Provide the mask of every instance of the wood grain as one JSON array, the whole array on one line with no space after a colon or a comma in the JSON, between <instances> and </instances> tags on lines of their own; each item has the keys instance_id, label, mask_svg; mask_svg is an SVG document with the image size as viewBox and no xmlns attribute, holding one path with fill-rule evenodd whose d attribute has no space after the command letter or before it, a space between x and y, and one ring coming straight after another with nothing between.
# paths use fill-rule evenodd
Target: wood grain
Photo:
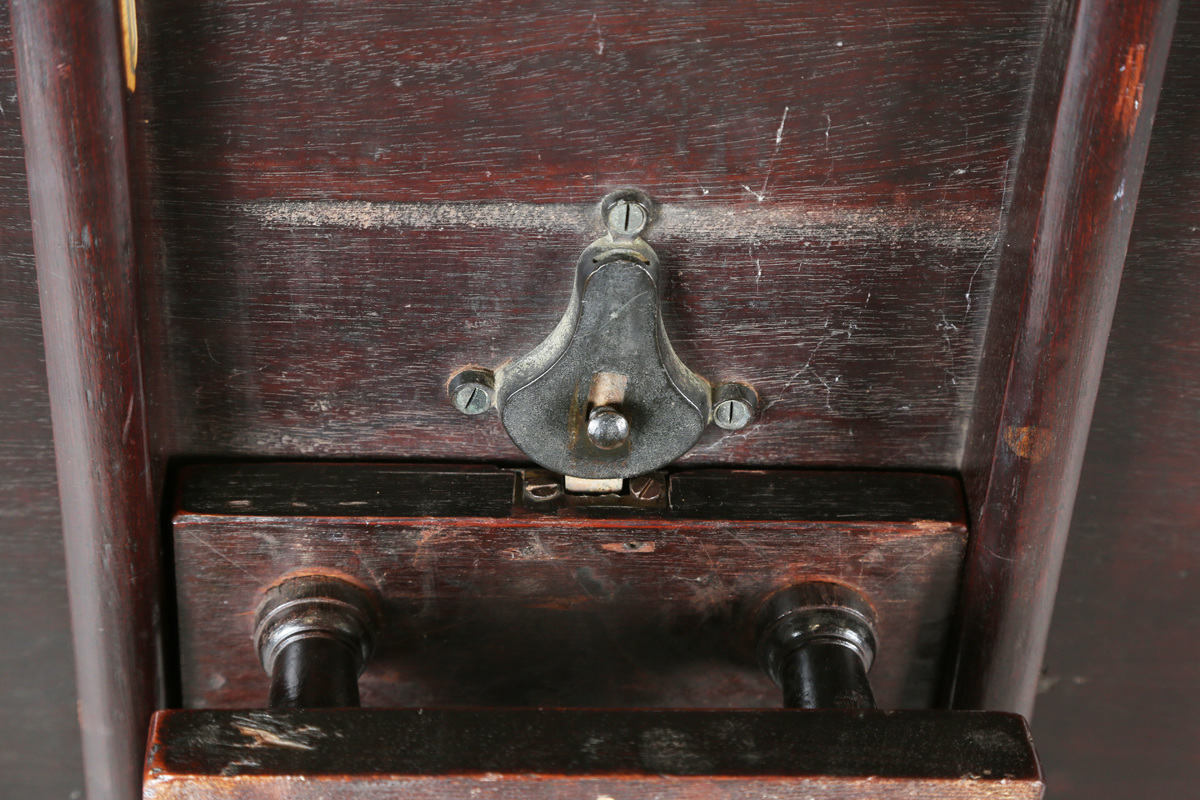
<instances>
[{"instance_id":1,"label":"wood grain","mask_svg":"<svg viewBox=\"0 0 1200 800\"><path fill-rule=\"evenodd\" d=\"M0 2L0 229L4 248L0 254L0 550L0 693L0 794L24 798L66 798L83 788L83 779L58 498L20 124L8 5Z\"/></svg>"},{"instance_id":2,"label":"wood grain","mask_svg":"<svg viewBox=\"0 0 1200 800\"><path fill-rule=\"evenodd\" d=\"M1055 798L1137 800L1150 788L1162 797L1188 797L1200 780L1200 635L1200 413L1200 194L1200 4L1183 4L1172 43L1083 468L1037 703L1034 731Z\"/></svg>"},{"instance_id":3,"label":"wood grain","mask_svg":"<svg viewBox=\"0 0 1200 800\"><path fill-rule=\"evenodd\" d=\"M137 795L140 779L138 764L150 715L162 702L159 555L155 495L150 465L138 342L138 306L126 153L124 105L114 9L111 2L15 0L11 4L22 125L64 534L87 793L91 800L128 799Z\"/></svg>"},{"instance_id":4,"label":"wood grain","mask_svg":"<svg viewBox=\"0 0 1200 800\"><path fill-rule=\"evenodd\" d=\"M184 489L174 522L184 704L197 709L264 706L268 683L251 642L253 616L264 590L287 574L313 569L338 573L379 592L385 619L376 653L360 681L363 706L779 707L782 694L759 670L753 652L753 613L771 592L804 579L833 579L858 589L876 608L882 645L871 676L881 707L927 707L933 702L966 532L958 485L952 478L877 474L863 477L862 485L922 487L935 497L916 499L889 520L861 521L869 487L842 513L777 521L763 512L773 472L726 473L754 501L717 518L690 519L686 513L565 507L549 513L519 507L506 517L475 517L447 508L447 516L395 517L372 515L369 505L379 493L401 491L393 466L354 465L234 466L242 492L226 495L220 510L208 488L223 481L183 477L198 490L200 513L192 511L192 493ZM256 471L293 501L283 510L246 488ZM784 508L798 509L792 495L812 496L827 482L819 474L805 482L783 482ZM512 504L512 485L497 487L484 470L480 489L464 490L461 473L449 476L463 494L495 492ZM910 512L932 507L944 511L940 518Z\"/></svg>"},{"instance_id":5,"label":"wood grain","mask_svg":"<svg viewBox=\"0 0 1200 800\"><path fill-rule=\"evenodd\" d=\"M437 5L213 2L143 3L143 91L131 99L131 126L153 394L158 456L205 453L521 459L487 419L472 424L445 409L437 376L448 362L499 360L538 338L559 313L542 264L554 263L564 288L594 199L615 183L644 182L681 214L657 232L673 278L667 319L681 350L705 374L752 379L765 391L768 429L705 440L695 463L845 463L957 467L965 419L995 419L1009 354L993 341L1015 340L1024 294L992 286L1002 249L1001 274L1023 282L1043 204L1027 192L1046 175L1015 168L1020 151L1050 153L1052 126L1025 125L1027 107L1055 114L1059 84L1034 77L1034 61L1044 30L1069 53L1073 4L927 4L911 9L875 4L806 9L762 2L739 18L700 2L673 13L702 33L696 43L673 39L668 18L613 19L576 4ZM1200 776L1188 735L1195 721L1190 588L1196 454L1191 450L1192 332L1194 89L1183 71L1194 56L1176 58L1178 100L1159 109L1170 137L1142 193L1158 192L1139 244L1136 232L1115 334L1114 378L1097 407L1099 447L1080 495L1079 543L1068 571L1038 722L1061 796L1185 795ZM0 756L6 789L27 796L69 794L73 700L64 693L62 608L55 609L54 503L45 496L47 441L44 409L38 410L28 290L18 162L4 161L3 354L4 483L13 494L3 521L4 624L18 625L17 681L46 681L41 697L10 682L2 719L22 737ZM1057 459L1040 427L1023 421L967 446L969 475L997 449ZM1110 119L1128 125L1138 83L1123 82L1111 94ZM12 89L0 88L0 133L13 147ZM524 265L502 298L490 279L513 263ZM973 389L980 350L1001 358ZM1128 49L1110 62L1136 73L1138 53ZM725 352L743 318L751 338ZM35 753L58 742L53 769ZM641 114L618 127L604 111ZM458 287L436 288L442 273L460 281ZM1028 100L1035 82L1053 98ZM446 316L464 300L469 319ZM527 147L521 132L546 130Z\"/></svg>"},{"instance_id":6,"label":"wood grain","mask_svg":"<svg viewBox=\"0 0 1200 800\"><path fill-rule=\"evenodd\" d=\"M793 798L898 798L1036 800L1042 797L1041 776L1024 721L1013 715L973 712L708 711L490 710L409 709L380 711L228 712L167 711L156 714L146 768L146 800L276 797L281 792L296 798L470 797Z\"/></svg>"},{"instance_id":7,"label":"wood grain","mask_svg":"<svg viewBox=\"0 0 1200 800\"><path fill-rule=\"evenodd\" d=\"M1047 91L1035 98L1029 136L1018 172L1016 206L1025 209L1005 235L1003 263L981 368L982 381L963 467L973 522L962 591L952 693L954 707L999 709L1031 714L1086 438L1176 10L1175 2L1085 1L1050 29L1037 83Z\"/></svg>"},{"instance_id":8,"label":"wood grain","mask_svg":"<svg viewBox=\"0 0 1200 800\"><path fill-rule=\"evenodd\" d=\"M749 380L765 399L761 420L737 436L712 431L683 462L692 465L822 465L955 469L963 446L1007 189L1019 144L1046 3L819 4L690 2L658 7L653 14L612 14L577 0L527 3L460 1L440 4L277 2L144 2L143 54L134 111L142 252L147 260L148 353L162 451L174 454L525 461L492 417L464 420L444 400L444 383L455 369L471 362L494 367L527 351L550 331L566 306L575 258L595 233L594 204L615 185L638 184L664 203L664 220L652 239L667 269L666 325L683 360L710 380Z\"/></svg>"}]
</instances>

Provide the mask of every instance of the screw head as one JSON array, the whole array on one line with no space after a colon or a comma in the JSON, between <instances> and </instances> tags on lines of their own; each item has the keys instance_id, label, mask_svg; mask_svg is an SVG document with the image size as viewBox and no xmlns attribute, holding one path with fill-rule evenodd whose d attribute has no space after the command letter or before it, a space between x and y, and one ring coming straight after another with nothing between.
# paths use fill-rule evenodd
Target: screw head
<instances>
[{"instance_id":1,"label":"screw head","mask_svg":"<svg viewBox=\"0 0 1200 800\"><path fill-rule=\"evenodd\" d=\"M637 498L642 500L651 501L659 499L662 494L662 484L654 477L647 475L642 475L630 479L629 483L630 493Z\"/></svg>"},{"instance_id":2,"label":"screw head","mask_svg":"<svg viewBox=\"0 0 1200 800\"><path fill-rule=\"evenodd\" d=\"M729 383L715 387L713 393L713 421L720 427L727 430L739 430L747 426L757 411L757 395L752 388L743 384Z\"/></svg>"},{"instance_id":3,"label":"screw head","mask_svg":"<svg viewBox=\"0 0 1200 800\"><path fill-rule=\"evenodd\" d=\"M557 498L562 492L562 488L559 483L551 481L542 480L536 481L526 481L524 488L525 493L532 499L538 501L548 501Z\"/></svg>"},{"instance_id":4,"label":"screw head","mask_svg":"<svg viewBox=\"0 0 1200 800\"><path fill-rule=\"evenodd\" d=\"M630 199L623 198L618 200L609 208L605 222L610 231L621 236L636 236L645 228L648 218L648 211L642 204Z\"/></svg>"},{"instance_id":5,"label":"screw head","mask_svg":"<svg viewBox=\"0 0 1200 800\"><path fill-rule=\"evenodd\" d=\"M494 378L490 371L478 369L465 369L453 376L448 386L448 392L451 402L457 410L466 415L476 415L484 413L491 407L494 399Z\"/></svg>"},{"instance_id":6,"label":"screw head","mask_svg":"<svg viewBox=\"0 0 1200 800\"><path fill-rule=\"evenodd\" d=\"M625 443L628 439L630 431L629 423L625 416L615 409L608 406L598 406L589 413L587 427L587 432L589 439L596 447L606 450L614 449Z\"/></svg>"}]
</instances>

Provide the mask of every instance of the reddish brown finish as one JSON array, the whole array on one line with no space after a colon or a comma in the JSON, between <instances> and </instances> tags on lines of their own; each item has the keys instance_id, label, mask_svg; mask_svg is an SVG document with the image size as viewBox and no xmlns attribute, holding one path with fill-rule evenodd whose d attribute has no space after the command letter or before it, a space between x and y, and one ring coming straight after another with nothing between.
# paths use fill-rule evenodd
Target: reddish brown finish
<instances>
[{"instance_id":1,"label":"reddish brown finish","mask_svg":"<svg viewBox=\"0 0 1200 800\"><path fill-rule=\"evenodd\" d=\"M330 570L371 587L382 596L385 621L375 654L359 684L365 707L530 705L551 706L779 707L782 695L758 669L753 652L753 615L758 603L778 589L805 579L833 579L857 588L878 611L881 646L871 676L881 707L928 707L933 701L966 533L956 481L916 475L952 513L915 520L898 513L894 521L845 521L871 503L870 482L883 487L907 476L869 475L857 507L814 520L752 521L742 518L686 519L655 513L518 512L501 518L346 516L378 493L377 482L358 479L371 465L329 466L320 485L298 464L292 494L306 507L264 512L254 493L226 494L226 512L190 513L186 495L174 523L184 706L205 708L264 706L269 685L252 644L253 614L264 590L285 575L307 569ZM274 475L276 485L289 486L286 475Z\"/></svg>"},{"instance_id":2,"label":"reddish brown finish","mask_svg":"<svg viewBox=\"0 0 1200 800\"><path fill-rule=\"evenodd\" d=\"M337 372L345 365L376 364L393 373L423 353L404 352L401 346L370 347L376 329L357 316L362 311L389 315L410 301L380 297L388 289L411 296L438 277L431 267L426 282L390 275L387 263L362 281L349 265L334 275L342 252L349 261L368 260L381 253L385 262L409 258L405 249L431 241L439 258L452 249L464 272L481 276L492 264L478 267L483 257L461 243L439 248L433 232L418 226L354 234L320 229L286 230L286 225L259 237L256 221L242 220L224 231L221 200L226 178L238 196L282 182L303 195L309 185L318 187L309 199L324 199L323 186L337 199L359 198L361 186L369 199L404 199L450 167L454 184L437 186L418 200L440 199L445 191L489 191L486 181L470 182L472 161L455 161L460 150L451 146L431 154L414 150L412 142L397 143L381 157L393 159L380 181L365 150L385 138L376 133L392 125L400 88L389 85L382 71L371 84L370 67L387 60L370 51L384 37L389 8L357 3L353 10L330 3L160 3L160 8L143 2L143 86L159 84L152 94L136 98L135 120L150 120L148 125L135 124L138 169L163 170L166 191L149 191L145 197L146 265L151 291L153 335L160 336L170 359L155 357L159 376L166 389L159 392L162 423L158 431L161 453L221 451L257 454L257 447L271 452L353 454L356 441L366 441L365 452L418 453L428 440L443 437L448 448L474 456L477 445L486 451L503 455L506 445L497 430L452 417L444 407L430 413L420 400L433 397L439 403L438 389L418 386L405 396L413 383L370 376L341 380ZM784 75L795 67L799 80L790 81L804 90L798 94L816 99L807 111L791 107L785 134L796 132L795 122L805 121L805 141L786 158L782 154L771 175L781 175L790 169L802 189L791 209L793 233L784 230L784 240L799 234L813 234L808 251L819 250L820 256L794 259L791 251L772 249L778 230L761 232L753 251L733 240L722 250L718 245L691 248L701 254L714 253L718 263L702 264L699 255L675 277L682 291L695 275L684 311L667 310L676 336L691 318L718 320L710 340L701 344L716 344L724 323L736 324L739 318L759 314L759 326L773 325L752 283L769 299L797 289L796 297L788 297L789 308L812 300L821 308L795 320L811 328L808 339L799 339L793 354L783 348L783 357L794 359L788 372L766 377L767 390L784 397L805 392L791 399L799 417L779 450L766 453L799 463L816 456L832 461L955 466L962 439L945 421L956 415L961 420L970 401L939 400L931 409L904 408L908 395L927 399L934 368L945 370L938 357L927 357L929 342L917 337L937 315L918 303L927 302L931 280L935 287L948 287L948 296L958 304L939 324L953 322L962 331L933 326L945 336L947 361L972 373L994 268L983 245L987 232L970 220L979 218L972 209L994 212L999 208L1000 161L988 158L989 188L966 182L975 169L954 177L954 170L964 168L949 153L952 123L965 118L964 145L976 136L977 109L989 103L1007 112L1020 109L1027 84L999 85L988 81L989 76L1020 64L1018 70L1003 79L1031 80L1031 44L1045 23L1044 8L1021 5L1029 11L997 10L996 4L927 4L908 12L899 6L872 5L864 15L858 9L819 10L810 22L831 33L837 28L876 38L862 48L852 37L841 51L814 52L833 68L803 73L812 51L789 60L776 58L769 71ZM1187 627L1193 619L1185 614L1148 617L1144 612L1193 608L1196 604L1181 573L1200 574L1190 568L1194 554L1185 544L1195 526L1185 524L1194 508L1195 487L1188 477L1195 474L1196 455L1188 447L1192 419L1186 398L1193 391L1189 368L1196 361L1187 348L1195 338L1189 328L1187 284L1193 273L1189 229L1197 226L1184 204L1196 195L1189 182L1193 171L1182 172L1191 161L1167 156L1160 167L1160 180L1176 179L1175 188L1159 201L1164 212L1179 209L1179 218L1160 220L1138 266L1151 271L1157 264L1174 263L1175 271L1145 277L1136 311L1128 311L1123 352L1126 355L1120 382L1111 391L1101 432L1117 439L1106 448L1112 469L1095 492L1101 506L1085 518L1076 568L1104 570L1088 585L1068 584L1068 600L1080 604L1074 624L1064 623L1064 631L1084 626L1061 640L1059 668L1053 662L1046 683L1066 697L1060 704L1060 714L1075 714L1085 693L1093 697L1083 724L1060 718L1054 734L1062 743L1060 759L1073 747L1073 757L1093 746L1089 757L1095 761L1073 774L1056 776L1064 790L1086 796L1149 791L1143 772L1165 782L1167 796L1183 795L1197 782L1186 776L1197 773L1194 749L1187 749L1193 724L1200 716L1186 698L1195 697L1192 669L1197 660L1186 655L1196 640ZM518 336L536 338L538 324L550 324L559 310L542 303L547 290L537 274L525 278L508 300L499 300L481 280L466 294L489 315L485 329L489 354L506 355L509 322L504 313L512 307L533 318ZM43 546L51 528L40 526L50 517L36 485L38 470L26 471L24 443L18 456L17 500L9 507L33 509L28 528L18 517L29 548L21 540L16 561L5 556L5 562L20 579L30 579L36 588L43 568L52 581L53 561L21 562L20 556ZM1029 167L1019 171L1025 189L1018 188L1013 221L1007 225L1007 250L1019 257L1004 263L1002 274L1023 285L1034 241L1034 228L1044 206L1038 199L1045 177L1046 158L1031 185ZM883 218L870 205L872 198L889 208L885 184L891 178L868 167L863 172L876 177L866 182L884 188L863 190L865 216L839 215L829 211L859 208L857 175L839 171L859 153L880 152L886 166L902 165L893 205L903 206L905 196L920 196L931 212L903 211ZM736 125L729 140L744 150L761 149L760 156L732 160L731 175L745 178L750 166L773 166L764 156L773 147L779 103L758 109L747 106L735 118L750 121L751 135L741 136ZM1046 126L1033 125L1027 131L1014 112L1007 120L1008 133L998 132L1013 164L1023 142L1026 152L1048 153L1057 108L1057 83L1038 80L1050 89L1051 103L1035 100L1033 120L1050 120ZM690 174L681 156L669 151L669 136L638 142L635 163L610 165L603 176L633 180L649 169L669 184L671 174ZM573 152L602 149L577 135L570 147L557 148L557 140L530 149L515 139L507 157L512 181L539 180L547 152L568 160ZM881 102L876 94L862 106L871 110L861 128L833 113L826 128L817 105L827 102L833 93L813 90L813 85L845 81L843 104L856 104L863 88L894 96ZM993 341L1014 342L1023 292L1000 289L991 319ZM736 461L761 459L766 448L749 437L712 438L697 458ZM531 238L539 247L537 258L568 265L582 232L543 233L540 227ZM347 88L369 83L351 105L361 108L364 97L397 90L380 111L359 121L365 128L338 128L348 120L342 100ZM744 15L740 28L728 20L720 26L735 32L715 38L713 48L695 63L715 64L722 53L763 29L753 15ZM1007 378L1008 346L988 349L1001 366L984 367L983 390L977 396L983 405L993 398L1000 403ZM854 292L880 270L894 270L889 278L892 294L885 311ZM585 198L568 198L581 203L606 187L587 184L590 165L573 177L555 166L550 194L566 183ZM901 114L899 128L917 133L892 145L875 148L861 135L886 128L884 117ZM523 103L527 97L538 97L542 82L558 86L548 79L549 69L535 68L522 92L501 92L502 103ZM395 436L358 429L353 411L376 418L387 403L397 403L385 427L401 431ZM448 299L459 295L429 291L419 317L442 323ZM792 4L778 7L757 3L755 10L773 21L774 31L787 33L781 16L808 13ZM724 109L679 110L671 129L686 131L692 118L720 121ZM283 141L277 145L267 143L268 158L258 159L251 146L256 127L273 127ZM983 444L969 448L969 465L977 456L988 460L997 444L998 423L984 425ZM997 24L986 23L977 35L972 25L963 56L953 52L966 22L996 13L1006 15ZM597 46L603 34L633 22L597 16L595 28L586 14L585 38L596 34ZM1156 374L1142 372L1146 360L1158 357L1168 362L1173 377L1146 388ZM40 732L26 728L23 746L7 752L31 765L25 747L45 746L48 740ZM365 305L351 308L343 314L328 306L337 292L362 298ZM6 268L19 251L20 234L4 225ZM677 84L679 97L704 97L711 81ZM942 255L983 265L973 283ZM532 48L520 48L511 80L520 80L535 53ZM346 325L346 334L323 339L321 346L306 350L303 339ZM475 37L471 45L449 50L446 63L465 63L476 43L488 39ZM787 101L780 88L764 93L756 83L739 102L752 104L756 95ZM1066 60L1073 16L1052 37ZM367 38L352 31L354 14L365 13L375 28ZM222 124L216 112L244 101L253 108ZM478 358L478 342L465 341L448 358ZM1138 630L1135 639L1111 641L1093 630ZM905 82L906 92L892 93L895 84L888 78L908 69L917 77ZM829 47L827 36L808 41L795 35L788 47ZM745 363L744 376L756 371L753 345L736 358ZM715 371L732 362L719 355L696 354ZM954 312L966 309L964 290L980 301L960 323ZM892 360L893 343L883 329L900 322L898 353ZM545 186L524 186L522 198L541 202ZM1174 135L1182 140L1195 128L1195 121L1178 120ZM757 215L773 203L756 203L748 193L743 211ZM222 298L223 291L263 298L244 307L235 299ZM328 365L327 374L320 362L336 352L351 352L344 363ZM443 96L471 107L470 92L456 89ZM565 61L573 41L538 41L539 46L557 46ZM1130 764L1139 765L1135 789L1116 782L1120 776L1133 774ZM278 104L295 109L285 124L274 124ZM406 260L395 269L424 278L420 265ZM214 343L205 334L228 322L228 335ZM225 267L230 254L247 254L244 268ZM2 611L23 624L33 619L8 605ZM87 70L94 60L63 57L63 62ZM688 78L686 58L673 61L674 74ZM20 583L7 583L6 588L21 593L21 602L33 602ZM434 336L416 343L428 349L446 348ZM805 270L803 287L790 284L794 268ZM280 334L247 344L255 330ZM304 381L315 377L320 396L310 396ZM999 410L976 412L978 419L999 420ZM715 179L722 179L724 165L704 166ZM725 308L721 294L731 285L741 290L727 295L733 307ZM1178 536L1168 537L1163 525L1178 520ZM471 24L487 27L488 13L475 14ZM896 393L888 402L875 402L882 388ZM1134 513L1139 501L1153 498L1147 513ZM556 96L544 106L561 105L564 118L571 109ZM974 70L969 81L957 82L955 75L960 70ZM764 360L779 364L780 355L763 348ZM619 70L604 74L608 86L621 79ZM656 91L652 80L635 87L636 92ZM880 58L870 61L859 58L877 46ZM786 134L780 145L781 154L796 144ZM301 153L297 168L287 162L289 151ZM249 67L254 76L238 78L237 65ZM4 380L11 387L11 358L5 362ZM522 158L535 160L535 170L526 174ZM431 34L410 37L417 49ZM21 725L8 715L8 705L0 713L6 723ZM4 768L5 789L18 792ZM296 317L317 317L307 325L290 321ZM1013 436L1018 445L1033 445L1028 437ZM441 214L417 215L424 225ZM286 85L287 74L300 74L303 79ZM770 185L793 193L792 182ZM21 662L21 678L29 679L28 664ZM47 619L43 636L54 630L53 619ZM5 338L5 357L12 355L11 339ZM437 66L438 58L426 58L420 65ZM859 136L843 149L847 132ZM651 164L641 161L640 153L652 152ZM655 132L654 120L637 128ZM931 44L941 48L922 61ZM605 49L611 55L617 51L609 38ZM147 77L148 64L157 65L155 75ZM239 170L226 169L225 161L238 163ZM859 372L872 378L873 384L855 377ZM798 212L815 212L816 223ZM1114 741L1123 743L1119 751L1108 750ZM320 182L321 176L335 175L328 185ZM1163 448L1156 449L1148 441L1163 440ZM984 473L979 462L967 472ZM177 451L172 426L180 430ZM1020 233L1021 216L1031 224ZM288 277L293 265L304 274ZM913 313L898 313L896 307L913 308ZM388 319L402 329L404 318ZM459 30L460 20L442 27ZM36 428L36 418L28 418L30 432ZM270 294L282 285L281 300ZM12 121L10 101L2 106ZM338 412L336 400L351 405ZM828 153L828 167L816 159ZM1155 735L1127 736L1132 730ZM510 220L514 236L524 236ZM989 54L988 47L999 46L999 54ZM259 380L254 373L263 370L267 380ZM768 41L782 41L783 36L770 35ZM911 274L912 294L904 283ZM262 442L251 433L265 431ZM486 137L487 131L476 131L471 136ZM443 103L440 113L455 110ZM40 676L52 667L39 665ZM298 240L293 248L281 240ZM15 294L1 299L21 301ZM690 242L698 230L687 231ZM159 311L158 299L168 300ZM425 133L439 135L435 126ZM1087 744L1105 739L1103 746ZM946 415L947 408L958 410Z\"/></svg>"},{"instance_id":3,"label":"reddish brown finish","mask_svg":"<svg viewBox=\"0 0 1200 800\"><path fill-rule=\"evenodd\" d=\"M0 250L0 788L0 796L36 800L67 797L82 790L83 783L56 477L32 241L18 107L11 99L17 95L7 3L0 3Z\"/></svg>"},{"instance_id":4,"label":"reddish brown finish","mask_svg":"<svg viewBox=\"0 0 1200 800\"><path fill-rule=\"evenodd\" d=\"M12 0L12 13L33 232L41 303L66 553L88 797L92 800L135 797L140 777L137 765L150 715L159 703L159 561L138 348L136 282L128 191L123 100L114 8L111 2Z\"/></svg>"},{"instance_id":5,"label":"reddish brown finish","mask_svg":"<svg viewBox=\"0 0 1200 800\"><path fill-rule=\"evenodd\" d=\"M1060 800L1142 800L1150 793L1163 798L1192 797L1200 783L1200 460L1200 337L1200 3L1182 4L1169 59L1082 473L1037 703L1035 733L1054 797Z\"/></svg>"},{"instance_id":6,"label":"reddish brown finish","mask_svg":"<svg viewBox=\"0 0 1200 800\"><path fill-rule=\"evenodd\" d=\"M227 712L168 711L156 714L146 762L146 800L200 800L289 797L304 800L373 800L385 798L606 798L785 798L789 800L886 800L919 797L934 800L1040 800L1044 786L1024 721L1014 715L974 712L797 711L485 710L412 709L379 711Z\"/></svg>"},{"instance_id":7,"label":"reddish brown finish","mask_svg":"<svg viewBox=\"0 0 1200 800\"><path fill-rule=\"evenodd\" d=\"M147 263L150 362L161 447L170 454L524 461L492 416L465 420L445 402L444 381L464 363L494 366L527 351L551 330L567 304L574 260L594 234L591 207L613 186L636 183L667 205L667 217L651 237L667 270L665 322L683 361L711 380L750 380L765 401L761 419L740 434L711 431L684 463L957 469L970 408L1007 182L1012 177L1046 5L1043 1L898 3L697 3L658 4L653 13L614 14L581 0L531 2L355 3L143 0L144 30L136 109L143 241ZM362 202L403 204L365 210Z\"/></svg>"},{"instance_id":8,"label":"reddish brown finish","mask_svg":"<svg viewBox=\"0 0 1200 800\"><path fill-rule=\"evenodd\" d=\"M1062 71L1061 94L1036 97L1029 137L1020 167L1014 207L1025 209L1006 234L1004 259L984 355L978 405L963 463L974 522L963 585L952 701L955 707L1031 712L1091 413L1175 14L1175 2L1082 2L1071 27L1051 30L1038 81L1048 87Z\"/></svg>"}]
</instances>

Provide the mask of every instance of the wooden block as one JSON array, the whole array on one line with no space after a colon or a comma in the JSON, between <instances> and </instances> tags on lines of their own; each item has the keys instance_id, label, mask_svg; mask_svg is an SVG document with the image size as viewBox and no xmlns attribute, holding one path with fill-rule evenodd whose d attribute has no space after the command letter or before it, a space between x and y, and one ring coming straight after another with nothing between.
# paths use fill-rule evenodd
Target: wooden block
<instances>
[{"instance_id":1,"label":"wooden block","mask_svg":"<svg viewBox=\"0 0 1200 800\"><path fill-rule=\"evenodd\" d=\"M289 573L334 571L375 589L383 599L384 622L377 650L360 682L364 706L776 707L781 695L755 664L750 619L757 603L779 588L808 579L843 581L870 599L879 617L881 647L871 678L883 707L928 707L933 701L967 533L958 482L941 476L841 472L731 471L680 473L670 479L671 506L659 508L547 505L547 511L514 503L515 472L482 467L414 467L362 464L262 464L197 468L184 472L174 527L184 705L200 709L264 706L268 684L251 643L252 617L263 590Z\"/></svg>"},{"instance_id":2,"label":"wooden block","mask_svg":"<svg viewBox=\"0 0 1200 800\"><path fill-rule=\"evenodd\" d=\"M739 711L656 710L436 709L372 710L337 709L318 711L165 711L157 713L151 730L145 776L145 800L199 800L289 797L297 800L491 798L783 798L799 800L922 798L933 800L1039 800L1043 791L1040 769L1023 718L998 712L745 710Z\"/></svg>"}]
</instances>

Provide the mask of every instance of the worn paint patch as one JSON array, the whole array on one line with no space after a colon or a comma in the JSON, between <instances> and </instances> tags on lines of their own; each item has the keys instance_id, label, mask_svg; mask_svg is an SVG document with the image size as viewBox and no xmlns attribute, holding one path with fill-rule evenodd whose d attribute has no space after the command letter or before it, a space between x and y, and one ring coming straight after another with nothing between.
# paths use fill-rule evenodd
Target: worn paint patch
<instances>
[{"instance_id":1,"label":"worn paint patch","mask_svg":"<svg viewBox=\"0 0 1200 800\"><path fill-rule=\"evenodd\" d=\"M601 548L607 551L625 553L651 553L655 551L656 547L654 542L644 541L628 541L622 542L602 544Z\"/></svg>"},{"instance_id":2,"label":"worn paint patch","mask_svg":"<svg viewBox=\"0 0 1200 800\"><path fill-rule=\"evenodd\" d=\"M685 732L668 728L654 728L644 732L639 743L639 759L642 765L648 772L666 775L697 775L711 772L714 767L710 754L690 738Z\"/></svg>"},{"instance_id":3,"label":"worn paint patch","mask_svg":"<svg viewBox=\"0 0 1200 800\"><path fill-rule=\"evenodd\" d=\"M592 599L586 596L582 595L571 597L531 604L527 607L535 609L558 611L569 611L579 605L588 603Z\"/></svg>"},{"instance_id":4,"label":"worn paint patch","mask_svg":"<svg viewBox=\"0 0 1200 800\"><path fill-rule=\"evenodd\" d=\"M1145 56L1146 46L1142 44L1130 46L1126 54L1125 62L1121 67L1115 113L1119 126L1129 135L1133 134L1142 105L1144 86Z\"/></svg>"},{"instance_id":5,"label":"worn paint patch","mask_svg":"<svg viewBox=\"0 0 1200 800\"><path fill-rule=\"evenodd\" d=\"M1038 463L1044 459L1049 452L1053 443L1053 436L1051 432L1037 426L1008 427L1004 433L1004 441L1015 454L1034 463Z\"/></svg>"},{"instance_id":6,"label":"worn paint patch","mask_svg":"<svg viewBox=\"0 0 1200 800\"><path fill-rule=\"evenodd\" d=\"M273 719L257 717L236 717L231 720L232 726L243 736L252 740L244 746L256 748L271 747L302 751L311 751L316 749L314 741L324 738L325 734L321 729L308 725L291 728Z\"/></svg>"},{"instance_id":7,"label":"worn paint patch","mask_svg":"<svg viewBox=\"0 0 1200 800\"><path fill-rule=\"evenodd\" d=\"M943 211L909 208L863 210L792 204L741 206L683 203L662 205L647 238L653 240L676 239L699 241L758 239L767 240L857 241L862 242L897 241L927 242L938 246L975 248L988 246L995 234L995 210L958 207ZM484 229L520 231L524 233L567 233L593 237L601 234L596 203L419 203L348 201L255 201L242 206L243 212L267 228L300 228L327 227L366 230L389 229Z\"/></svg>"}]
</instances>

